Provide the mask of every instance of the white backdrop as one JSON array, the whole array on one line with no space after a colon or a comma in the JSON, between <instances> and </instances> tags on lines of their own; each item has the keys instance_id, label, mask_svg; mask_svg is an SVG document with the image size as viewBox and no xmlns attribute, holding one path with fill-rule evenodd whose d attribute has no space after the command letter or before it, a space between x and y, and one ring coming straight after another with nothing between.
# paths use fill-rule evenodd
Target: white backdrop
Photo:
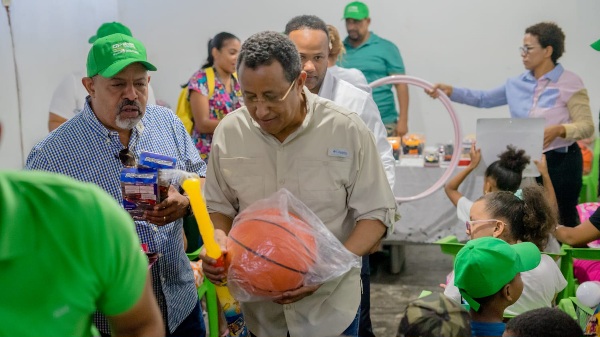
<instances>
[{"instance_id":1,"label":"white backdrop","mask_svg":"<svg viewBox=\"0 0 600 337\"><path fill-rule=\"evenodd\" d=\"M102 22L117 20L129 26L135 36L146 44L150 60L160 69L152 75L152 84L157 97L175 106L179 88L207 57L206 45L210 37L221 31L229 31L243 39L260 30L283 31L285 23L294 15L313 14L338 27L343 38L346 34L341 16L346 0L306 0L302 2L266 0L241 1L153 0L55 0L51 1L27 0L12 0L11 13L20 88L22 127L18 123L19 111L8 23L3 8L0 17L0 119L4 125L3 140L0 144L0 168L20 168L32 146L46 135L48 106L54 88L65 74L85 67L85 59L89 46L87 40ZM600 103L600 54L589 47L590 43L600 38L600 2L593 0L515 0L493 1L465 0L436 0L376 1L365 1L370 7L372 20L371 29L380 36L392 40L401 50L408 74L430 81L484 89L500 85L509 77L521 73L523 69L518 51L526 26L542 21L556 21L566 33L566 52L561 59L563 66L581 76L589 91L594 118L597 126ZM417 87L411 87L409 131L425 133L428 143L448 141L452 138L451 123L441 104L428 98ZM485 117L509 117L506 107L485 111L455 104L464 133L475 133L476 118Z\"/></svg>"}]
</instances>

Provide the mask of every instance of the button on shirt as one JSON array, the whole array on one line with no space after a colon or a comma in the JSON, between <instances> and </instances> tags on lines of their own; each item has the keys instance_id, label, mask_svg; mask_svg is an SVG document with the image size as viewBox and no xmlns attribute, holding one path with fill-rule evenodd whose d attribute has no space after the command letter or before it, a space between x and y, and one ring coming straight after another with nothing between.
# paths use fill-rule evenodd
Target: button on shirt
<instances>
[{"instance_id":1,"label":"button on shirt","mask_svg":"<svg viewBox=\"0 0 600 337\"><path fill-rule=\"evenodd\" d=\"M385 127L382 122L377 106L369 94L349 83L344 80L340 79L330 72L330 69L328 69L318 94L321 97L331 100L335 103L353 112L357 113L370 130L374 136L375 143L385 170L388 181L390 186L393 190L395 178L395 160L393 156L391 146L387 139L387 135Z\"/></svg>"},{"instance_id":2,"label":"button on shirt","mask_svg":"<svg viewBox=\"0 0 600 337\"><path fill-rule=\"evenodd\" d=\"M284 187L311 209L341 242L345 242L359 219L377 219L389 228L394 222L396 205L371 134L358 115L336 105L332 102L312 94L304 87L307 107L307 113L301 126L281 142L271 135L266 133L252 120L245 106L226 116L219 124L215 131L206 182L204 188L207 206L211 213L217 212L232 218L256 201L267 197ZM355 317L360 301L360 269L354 268L347 273L322 285L315 293L299 301L283 306L269 301L261 302L243 303L243 310L249 329L258 336L285 336L289 330L290 336L319 336L338 335L348 327Z\"/></svg>"},{"instance_id":3,"label":"button on shirt","mask_svg":"<svg viewBox=\"0 0 600 337\"><path fill-rule=\"evenodd\" d=\"M390 41L382 38L370 31L370 37L362 44L356 48L352 46L347 37L344 41L344 45L346 49L346 53L338 65L345 68L355 68L361 70L369 83L384 77L395 74L405 74L405 68L402 57L398 48ZM392 84L375 87L372 92L373 98L379 109L383 123L388 124L397 121L398 117L398 112L396 108L396 103L392 89Z\"/></svg>"},{"instance_id":4,"label":"button on shirt","mask_svg":"<svg viewBox=\"0 0 600 337\"><path fill-rule=\"evenodd\" d=\"M120 172L123 166L117 156L118 152L124 148L120 142L118 133L108 129L97 119L87 100L82 111L50 134L33 148L27 159L26 169L51 171L68 175L78 180L97 184L122 204L122 195L120 183ZM136 221L136 230L141 242L148 244L149 250L162 254L152 268L152 279L157 298L164 316L168 311L168 326L172 332L189 314L195 306L197 298L193 274L183 248L182 231L182 218L161 227L143 221ZM184 127L172 111L156 105L148 105L144 116L133 130L130 138L129 147L139 158L139 153L143 151L156 153L177 158L177 169L196 173L201 176L205 176L206 168ZM96 323L101 331L108 332L108 323L104 319Z\"/></svg>"},{"instance_id":5,"label":"button on shirt","mask_svg":"<svg viewBox=\"0 0 600 337\"><path fill-rule=\"evenodd\" d=\"M516 77L510 78L500 87L488 91L454 87L450 97L452 101L482 108L490 108L508 104L512 118L545 118L545 127L562 124L566 129L566 138L556 138L543 152L571 145L574 141L590 137L594 131L594 125L589 104L588 94L581 79L575 74L564 69L559 63L555 68L537 79L528 71Z\"/></svg>"}]
</instances>

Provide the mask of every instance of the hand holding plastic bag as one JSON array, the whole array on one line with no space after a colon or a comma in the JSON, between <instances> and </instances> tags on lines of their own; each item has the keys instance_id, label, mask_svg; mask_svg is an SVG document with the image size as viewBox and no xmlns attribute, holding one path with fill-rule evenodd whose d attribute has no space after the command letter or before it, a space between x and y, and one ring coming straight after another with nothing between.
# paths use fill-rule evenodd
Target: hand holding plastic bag
<instances>
[{"instance_id":1,"label":"hand holding plastic bag","mask_svg":"<svg viewBox=\"0 0 600 337\"><path fill-rule=\"evenodd\" d=\"M245 302L280 299L284 293L306 286L317 286L342 275L352 268L360 268L360 257L348 251L338 239L329 231L318 217L306 206L285 189L281 189L268 198L257 201L237 216L228 237L227 249L228 271L228 282L233 295L240 301Z\"/></svg>"}]
</instances>

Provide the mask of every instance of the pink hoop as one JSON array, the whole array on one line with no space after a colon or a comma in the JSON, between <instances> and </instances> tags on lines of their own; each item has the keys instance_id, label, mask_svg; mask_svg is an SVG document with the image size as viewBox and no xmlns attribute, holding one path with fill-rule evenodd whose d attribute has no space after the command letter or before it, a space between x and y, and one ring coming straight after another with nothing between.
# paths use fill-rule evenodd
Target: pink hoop
<instances>
[{"instance_id":1,"label":"pink hoop","mask_svg":"<svg viewBox=\"0 0 600 337\"><path fill-rule=\"evenodd\" d=\"M458 164L460 154L461 136L461 131L457 116L452 106L450 99L446 96L444 92L438 89L439 99L450 114L454 129L454 151L450 162L444 173L430 188L419 194L409 197L396 197L396 202L408 202L418 200L428 196L440 188L447 181ZM404 75L394 75L385 77L368 84L372 88L389 84L395 84L402 83L415 85L428 90L432 90L433 86L431 83L416 77Z\"/></svg>"}]
</instances>

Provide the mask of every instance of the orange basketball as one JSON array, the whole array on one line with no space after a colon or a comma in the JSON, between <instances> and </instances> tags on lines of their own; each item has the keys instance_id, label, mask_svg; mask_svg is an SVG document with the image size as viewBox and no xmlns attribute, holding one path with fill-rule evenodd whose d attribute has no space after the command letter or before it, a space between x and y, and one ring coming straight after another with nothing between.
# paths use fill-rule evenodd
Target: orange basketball
<instances>
[{"instance_id":1,"label":"orange basketball","mask_svg":"<svg viewBox=\"0 0 600 337\"><path fill-rule=\"evenodd\" d=\"M311 227L296 216L283 216L278 209L270 209L264 211L244 214L235 224L229 234L228 251L229 270L228 279L234 282L249 294L259 296L272 296L301 287L305 276L316 260L316 242L314 237L311 233Z\"/></svg>"}]
</instances>

